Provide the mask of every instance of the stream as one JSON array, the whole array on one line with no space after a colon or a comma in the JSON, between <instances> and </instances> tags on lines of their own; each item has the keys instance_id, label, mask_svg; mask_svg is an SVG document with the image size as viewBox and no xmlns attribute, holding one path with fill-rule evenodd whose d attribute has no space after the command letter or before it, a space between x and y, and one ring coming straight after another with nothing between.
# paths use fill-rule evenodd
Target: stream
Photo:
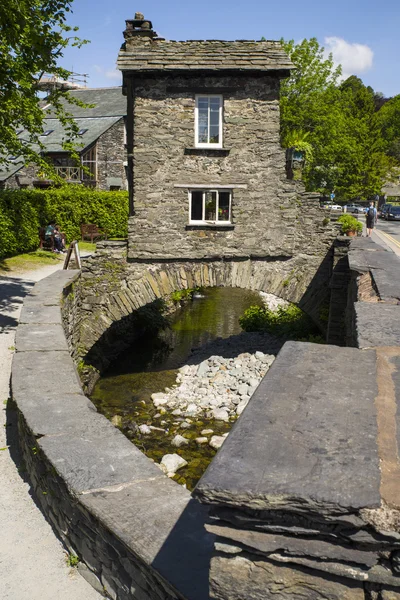
<instances>
[{"instance_id":1,"label":"stream","mask_svg":"<svg viewBox=\"0 0 400 600\"><path fill-rule=\"evenodd\" d=\"M226 350L230 344L232 349L241 347L241 351L254 352L257 346L247 350L245 341L261 334L242 334L238 319L250 305L264 305L258 293L236 288L206 288L200 295L179 308L169 317L170 327L153 335L143 336L113 364L97 383L91 398L98 409L117 426L150 458L159 463L165 454L178 454L189 463L174 475L174 480L192 490L217 451L207 443L196 442L205 430L212 430L212 435L221 436L228 433L237 417L230 412L227 420L205 417L204 413L189 415L154 405L151 396L166 390L174 391L177 385L177 377L180 368L187 364L197 364L212 355L229 354ZM171 442L178 433L186 438L185 446L175 447ZM137 427L147 425L147 435L143 434ZM221 364L220 369L234 368Z\"/></svg>"}]
</instances>

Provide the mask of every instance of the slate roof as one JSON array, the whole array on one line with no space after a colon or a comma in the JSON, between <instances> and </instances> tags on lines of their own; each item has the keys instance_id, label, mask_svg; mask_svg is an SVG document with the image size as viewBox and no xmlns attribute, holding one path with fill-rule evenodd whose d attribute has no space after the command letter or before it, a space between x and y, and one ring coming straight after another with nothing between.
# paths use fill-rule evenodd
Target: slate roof
<instances>
[{"instance_id":1,"label":"slate roof","mask_svg":"<svg viewBox=\"0 0 400 600\"><path fill-rule=\"evenodd\" d=\"M132 71L151 72L161 70L165 71L188 70L202 70L213 71L228 70L255 71L290 70L293 66L289 58L278 41L249 41L245 40L229 41L212 40L194 41L169 41L155 38L151 43L130 47L128 39L125 50L121 50L118 57L117 66L121 71Z\"/></svg>"},{"instance_id":2,"label":"slate roof","mask_svg":"<svg viewBox=\"0 0 400 600\"><path fill-rule=\"evenodd\" d=\"M94 104L94 108L82 108L65 102L64 104L67 111L75 117L101 117L122 116L126 115L126 97L122 95L122 87L103 88L84 88L79 90L75 90L68 92L71 96L87 104Z\"/></svg>"}]
</instances>

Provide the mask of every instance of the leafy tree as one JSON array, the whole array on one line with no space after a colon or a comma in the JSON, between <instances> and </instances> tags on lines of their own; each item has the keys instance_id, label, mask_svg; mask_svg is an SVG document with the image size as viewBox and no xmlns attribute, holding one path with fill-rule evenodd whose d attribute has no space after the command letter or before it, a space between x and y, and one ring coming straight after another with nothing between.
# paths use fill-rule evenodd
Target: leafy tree
<instances>
[{"instance_id":1,"label":"leafy tree","mask_svg":"<svg viewBox=\"0 0 400 600\"><path fill-rule=\"evenodd\" d=\"M377 119L385 144L385 148L388 155L393 157L400 162L400 95L396 95L385 103L380 109L377 115Z\"/></svg>"},{"instance_id":2,"label":"leafy tree","mask_svg":"<svg viewBox=\"0 0 400 600\"><path fill-rule=\"evenodd\" d=\"M338 198L367 198L378 193L392 166L392 162L386 151L385 141L382 136L382 127L379 123L377 109L382 103L381 95L375 93L373 89L365 86L359 78L352 76L340 84L341 67L335 67L331 55L325 56L324 51L315 38L296 44L292 41L283 43L295 67L290 78L281 84L281 139L284 147L289 147L296 136L304 140L307 134L307 143L313 148L303 174L303 181L308 189L327 194L334 190Z\"/></svg>"},{"instance_id":3,"label":"leafy tree","mask_svg":"<svg viewBox=\"0 0 400 600\"><path fill-rule=\"evenodd\" d=\"M39 137L43 130L43 122L47 115L42 108L37 86L42 75L47 72L66 80L71 73L57 65L63 54L63 50L69 45L80 47L85 42L74 35L78 28L70 28L65 22L71 9L72 0L7 0L0 3L0 162L7 163L10 155L23 157L28 161L35 161L45 168L48 166L40 155L41 144ZM65 108L65 98L72 103L80 103L68 96L68 92L58 89L52 89L46 100L51 103L55 114L63 124L66 132L66 149L71 148L71 142L77 133L77 127ZM21 130L29 133L29 142L22 141L18 135Z\"/></svg>"}]
</instances>

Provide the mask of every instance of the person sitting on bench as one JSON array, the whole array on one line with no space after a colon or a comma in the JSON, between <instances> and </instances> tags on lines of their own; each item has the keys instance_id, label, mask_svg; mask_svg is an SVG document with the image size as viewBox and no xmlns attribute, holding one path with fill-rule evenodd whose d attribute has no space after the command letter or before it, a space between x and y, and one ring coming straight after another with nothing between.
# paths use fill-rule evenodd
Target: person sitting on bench
<instances>
[{"instance_id":1,"label":"person sitting on bench","mask_svg":"<svg viewBox=\"0 0 400 600\"><path fill-rule=\"evenodd\" d=\"M54 241L54 252L59 253L63 251L63 247L62 238L57 229L55 221L51 221L47 226L45 232L45 240L50 241L52 237Z\"/></svg>"}]
</instances>

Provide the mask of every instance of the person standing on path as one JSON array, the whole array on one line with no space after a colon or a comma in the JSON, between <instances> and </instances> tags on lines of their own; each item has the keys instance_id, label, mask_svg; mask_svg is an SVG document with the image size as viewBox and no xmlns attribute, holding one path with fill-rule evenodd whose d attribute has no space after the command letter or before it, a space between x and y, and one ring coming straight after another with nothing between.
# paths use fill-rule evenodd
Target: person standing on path
<instances>
[{"instance_id":1,"label":"person standing on path","mask_svg":"<svg viewBox=\"0 0 400 600\"><path fill-rule=\"evenodd\" d=\"M370 205L368 209L367 208L366 219L367 237L370 237L372 233L373 228L375 227L377 220L377 211L375 207L374 206L374 202L370 202Z\"/></svg>"}]
</instances>

